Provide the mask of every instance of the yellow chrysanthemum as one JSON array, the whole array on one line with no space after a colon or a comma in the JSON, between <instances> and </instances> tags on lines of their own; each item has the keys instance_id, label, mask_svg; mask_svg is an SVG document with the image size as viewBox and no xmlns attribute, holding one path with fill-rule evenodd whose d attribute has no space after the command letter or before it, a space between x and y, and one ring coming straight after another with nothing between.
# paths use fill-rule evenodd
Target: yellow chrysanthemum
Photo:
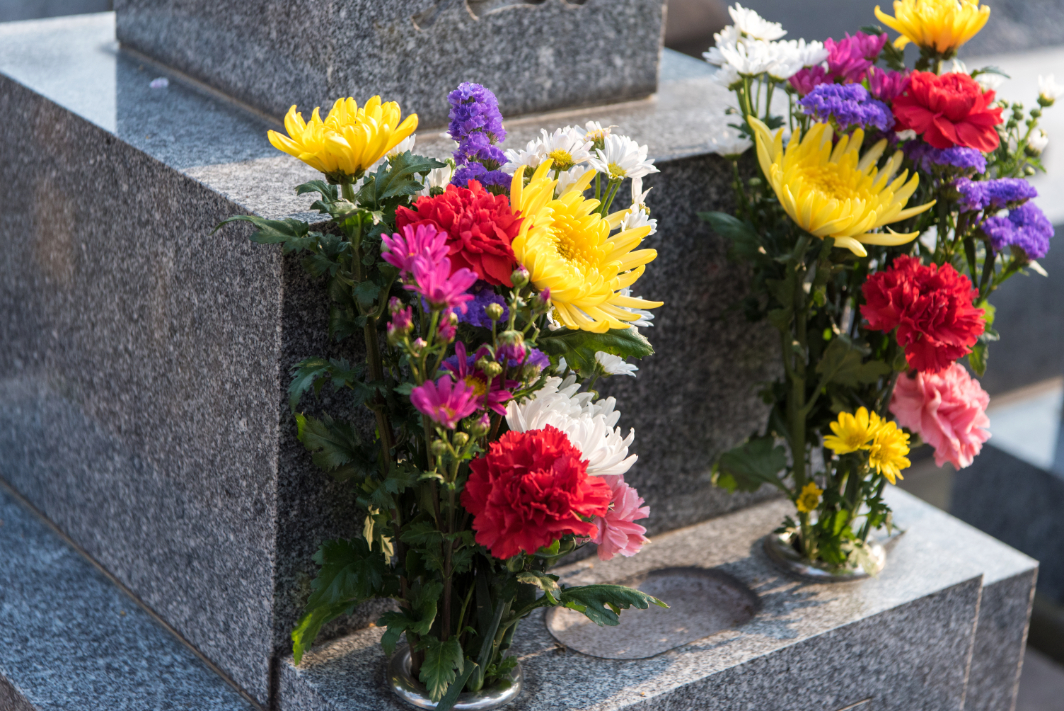
<instances>
[{"instance_id":1,"label":"yellow chrysanthemum","mask_svg":"<svg viewBox=\"0 0 1064 711\"><path fill-rule=\"evenodd\" d=\"M901 49L911 41L923 49L930 50L942 55L950 55L980 31L989 20L990 8L985 6L980 7L978 0L896 0L893 4L895 16L891 17L875 7L875 15L880 21L900 33L893 45Z\"/></svg>"},{"instance_id":2,"label":"yellow chrysanthemum","mask_svg":"<svg viewBox=\"0 0 1064 711\"><path fill-rule=\"evenodd\" d=\"M869 412L866 408L860 407L855 414L843 412L839 414L837 421L830 423L830 427L834 435L824 436L824 445L839 455L845 454L869 448L878 431L883 427L883 422L876 412Z\"/></svg>"},{"instance_id":3,"label":"yellow chrysanthemum","mask_svg":"<svg viewBox=\"0 0 1064 711\"><path fill-rule=\"evenodd\" d=\"M528 184L524 185L524 165L514 174L511 186L511 207L523 216L519 235L511 242L515 257L529 272L532 284L539 290L549 288L555 317L568 328L603 333L610 329L624 329L641 316L627 309L647 309L659 307L662 303L626 296L620 291L635 283L645 270L645 265L657 257L656 251L651 249L635 250L652 229L648 226L624 230L610 237L611 224L620 224L614 215L605 219L595 212L600 201L585 198L584 193L596 173L590 169L563 195L554 199L556 181L550 179L552 161L548 159L539 165Z\"/></svg>"},{"instance_id":4,"label":"yellow chrysanthemum","mask_svg":"<svg viewBox=\"0 0 1064 711\"><path fill-rule=\"evenodd\" d=\"M402 141L413 133L418 123L417 114L412 114L400 123L401 111L396 102L381 103L380 96L373 96L361 109L352 97L337 100L323 122L319 116L320 108L315 108L309 123L305 122L294 104L284 119L288 137L272 130L268 132L269 140L274 147L299 159L323 173L334 182L350 182L362 176L366 170Z\"/></svg>"},{"instance_id":5,"label":"yellow chrysanthemum","mask_svg":"<svg viewBox=\"0 0 1064 711\"><path fill-rule=\"evenodd\" d=\"M815 510L819 503L823 490L818 487L815 483L809 482L803 488L797 499L796 504L797 510L801 513L809 513Z\"/></svg>"},{"instance_id":6,"label":"yellow chrysanthemum","mask_svg":"<svg viewBox=\"0 0 1064 711\"><path fill-rule=\"evenodd\" d=\"M909 467L911 462L906 457L910 450L909 445L909 435L899 429L894 422L884 422L877 432L869 449L869 463L878 473L887 478L892 485L896 484L896 479L902 479L901 470Z\"/></svg>"},{"instance_id":7,"label":"yellow chrysanthemum","mask_svg":"<svg viewBox=\"0 0 1064 711\"><path fill-rule=\"evenodd\" d=\"M860 257L868 255L862 244L899 245L912 241L919 234L877 233L871 231L908 218L931 208L934 202L904 210L905 205L918 186L919 178L915 174L906 183L907 171L894 178L904 156L900 150L896 152L881 172L876 165L887 144L886 138L880 141L863 155L858 154L865 134L860 128L851 135L842 135L833 148L833 129L829 124L815 123L805 136L798 129L784 150L782 128L773 134L763 122L751 116L748 123L754 128L760 165L788 215L804 230L820 238L833 237L837 246L847 248Z\"/></svg>"}]
</instances>

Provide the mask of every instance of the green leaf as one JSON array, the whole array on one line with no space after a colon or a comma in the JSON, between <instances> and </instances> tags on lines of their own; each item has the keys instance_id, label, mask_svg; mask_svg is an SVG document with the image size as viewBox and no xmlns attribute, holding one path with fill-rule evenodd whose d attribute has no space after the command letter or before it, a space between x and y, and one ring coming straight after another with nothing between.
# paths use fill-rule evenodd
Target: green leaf
<instances>
[{"instance_id":1,"label":"green leaf","mask_svg":"<svg viewBox=\"0 0 1064 711\"><path fill-rule=\"evenodd\" d=\"M380 286L370 280L366 280L357 284L354 290L354 296L362 308L367 310L372 307L381 290Z\"/></svg>"},{"instance_id":2,"label":"green leaf","mask_svg":"<svg viewBox=\"0 0 1064 711\"><path fill-rule=\"evenodd\" d=\"M352 387L361 380L363 369L360 365L353 368L345 359L328 359L313 357L300 362L291 369L293 379L289 387L289 400L291 409L294 413L302 396L311 386L315 386L315 393L319 392L326 378L330 379L334 389L339 389L345 386Z\"/></svg>"},{"instance_id":3,"label":"green leaf","mask_svg":"<svg viewBox=\"0 0 1064 711\"><path fill-rule=\"evenodd\" d=\"M600 351L625 358L629 357L642 358L653 354L654 350L648 340L634 328L614 329L600 334L579 330L565 330L541 334L537 341L537 348L556 358L564 357L568 365L579 372L588 374L596 367L595 354Z\"/></svg>"},{"instance_id":4,"label":"green leaf","mask_svg":"<svg viewBox=\"0 0 1064 711\"><path fill-rule=\"evenodd\" d=\"M442 542L443 536L434 524L428 521L421 521L404 526L400 539L404 543L418 547L437 546Z\"/></svg>"},{"instance_id":5,"label":"green leaf","mask_svg":"<svg viewBox=\"0 0 1064 711\"><path fill-rule=\"evenodd\" d=\"M521 572L517 576L517 580L522 583L534 586L544 591L549 601L552 605L557 604L561 589L558 583L558 576L538 571Z\"/></svg>"},{"instance_id":6,"label":"green leaf","mask_svg":"<svg viewBox=\"0 0 1064 711\"><path fill-rule=\"evenodd\" d=\"M475 673L479 665L471 660L465 660L465 669L459 673L455 680L450 686L447 692L436 705L436 711L451 711L459 696L463 690L470 677Z\"/></svg>"},{"instance_id":7,"label":"green leaf","mask_svg":"<svg viewBox=\"0 0 1064 711\"><path fill-rule=\"evenodd\" d=\"M323 199L334 201L339 199L339 192L336 185L331 185L325 181L321 180L313 180L296 187L296 194L299 195L316 192L322 195Z\"/></svg>"},{"instance_id":8,"label":"green leaf","mask_svg":"<svg viewBox=\"0 0 1064 711\"><path fill-rule=\"evenodd\" d=\"M318 607L305 613L291 634L295 664L300 664L303 654L311 647L321 628L325 624L345 614L349 614L357 603L342 603L335 605Z\"/></svg>"},{"instance_id":9,"label":"green leaf","mask_svg":"<svg viewBox=\"0 0 1064 711\"><path fill-rule=\"evenodd\" d=\"M422 641L424 657L419 677L420 681L425 685L430 697L434 701L439 701L444 695L456 677L456 672L462 672L464 668L464 656L462 648L457 639L453 638L442 642L434 637L425 637Z\"/></svg>"},{"instance_id":10,"label":"green leaf","mask_svg":"<svg viewBox=\"0 0 1064 711\"><path fill-rule=\"evenodd\" d=\"M308 224L298 219L288 218L281 220L271 220L251 215L236 215L220 222L214 232L227 224L240 221L252 223L258 229L249 237L252 241L262 244L283 244L285 253L293 251L308 249L317 243L320 233L310 233Z\"/></svg>"},{"instance_id":11,"label":"green leaf","mask_svg":"<svg viewBox=\"0 0 1064 711\"><path fill-rule=\"evenodd\" d=\"M353 423L335 420L326 414L321 420L297 413L298 438L311 453L314 463L339 481L344 481L357 476L365 476L374 472L376 465L376 447L364 447Z\"/></svg>"},{"instance_id":12,"label":"green leaf","mask_svg":"<svg viewBox=\"0 0 1064 711\"><path fill-rule=\"evenodd\" d=\"M973 347L971 352L968 356L969 363L976 375L982 377L985 373L987 366L989 348L987 342L977 342Z\"/></svg>"},{"instance_id":13,"label":"green leaf","mask_svg":"<svg viewBox=\"0 0 1064 711\"><path fill-rule=\"evenodd\" d=\"M600 626L614 626L619 624L619 610L631 608L648 609L651 603L667 609L668 605L654 597L635 589L617 585L590 585L567 588L561 591L560 603L585 615L591 621Z\"/></svg>"},{"instance_id":14,"label":"green leaf","mask_svg":"<svg viewBox=\"0 0 1064 711\"><path fill-rule=\"evenodd\" d=\"M445 163L407 152L391 158L379 167L375 173L366 176L358 196L359 203L371 210L383 210L389 200L417 194L424 188L421 182L414 177L418 175L427 175L431 170L444 167Z\"/></svg>"},{"instance_id":15,"label":"green leaf","mask_svg":"<svg viewBox=\"0 0 1064 711\"><path fill-rule=\"evenodd\" d=\"M839 335L830 342L816 367L816 371L821 377L821 382L825 385L834 383L846 387L856 387L862 384L871 384L892 371L892 365L876 360L863 362L863 353L845 335Z\"/></svg>"},{"instance_id":16,"label":"green leaf","mask_svg":"<svg viewBox=\"0 0 1064 711\"><path fill-rule=\"evenodd\" d=\"M729 256L742 259L754 260L767 257L761 237L751 225L729 214L721 212L701 212L696 215L702 220L710 224L714 231L731 241Z\"/></svg>"},{"instance_id":17,"label":"green leaf","mask_svg":"<svg viewBox=\"0 0 1064 711\"><path fill-rule=\"evenodd\" d=\"M308 610L324 606L363 601L382 592L386 576L390 573L387 562L381 554L372 552L364 539L324 541L314 556L314 560L321 566L317 576L311 585L312 592L307 604Z\"/></svg>"},{"instance_id":18,"label":"green leaf","mask_svg":"<svg viewBox=\"0 0 1064 711\"><path fill-rule=\"evenodd\" d=\"M785 469L787 460L785 449L775 445L774 438L769 435L751 439L739 446L721 455L713 474L714 483L733 493L737 490L752 492L757 490L763 484L767 483L786 491L785 487L779 478L779 473Z\"/></svg>"}]
</instances>

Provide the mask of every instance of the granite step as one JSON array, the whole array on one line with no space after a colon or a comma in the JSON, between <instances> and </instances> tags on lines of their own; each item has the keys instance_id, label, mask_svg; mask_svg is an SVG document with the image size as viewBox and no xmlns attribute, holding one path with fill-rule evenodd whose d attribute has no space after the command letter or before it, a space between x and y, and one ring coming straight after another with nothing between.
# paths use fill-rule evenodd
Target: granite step
<instances>
[{"instance_id":1,"label":"granite step","mask_svg":"<svg viewBox=\"0 0 1064 711\"><path fill-rule=\"evenodd\" d=\"M0 486L0 710L5 711L85 711L90 708L111 711L254 711L258 708L120 587L4 487Z\"/></svg>"}]
</instances>

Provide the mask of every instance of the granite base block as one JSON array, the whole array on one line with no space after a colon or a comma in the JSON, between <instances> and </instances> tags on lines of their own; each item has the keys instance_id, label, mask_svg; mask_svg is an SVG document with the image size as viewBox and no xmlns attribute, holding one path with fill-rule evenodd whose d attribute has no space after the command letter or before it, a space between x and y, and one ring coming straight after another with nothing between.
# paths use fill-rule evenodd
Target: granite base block
<instances>
[{"instance_id":1,"label":"granite base block","mask_svg":"<svg viewBox=\"0 0 1064 711\"><path fill-rule=\"evenodd\" d=\"M255 711L255 707L222 678L35 515L0 486L0 640L0 708L4 711L79 711L96 708L112 711L143 711L176 709L183 711Z\"/></svg>"},{"instance_id":2,"label":"granite base block","mask_svg":"<svg viewBox=\"0 0 1064 711\"><path fill-rule=\"evenodd\" d=\"M791 579L774 568L762 552L759 540L790 511L787 502L768 502L657 537L639 556L607 563L583 561L557 571L568 584L620 581L662 566L695 566L719 570L741 580L760 597L761 610L749 623L642 661L603 660L562 649L546 631L542 613L533 615L519 627L514 649L524 668L525 692L510 708L527 710L566 709L729 709L834 711L853 708L939 711L971 708L972 691L999 699L1013 699L1029 598L1037 563L902 492L892 490L888 498L905 533L891 544L887 568L876 578L846 584L817 584ZM298 668L288 659L280 671L280 709L284 711L402 710L384 684L384 658L378 644L382 630L372 628L323 644L308 653ZM1012 634L979 640L984 628L998 624ZM1008 652L1009 658L995 660L980 653L981 645ZM980 600L985 593L997 597L995 602L981 611ZM980 673L978 685L968 681Z\"/></svg>"},{"instance_id":3,"label":"granite base block","mask_svg":"<svg viewBox=\"0 0 1064 711\"><path fill-rule=\"evenodd\" d=\"M322 0L291 2L253 0L237 5L181 0L115 0L118 38L123 44L194 77L270 115L281 118L293 103L308 113L316 105L329 106L337 97L354 96L360 103L374 94L398 102L406 112L418 112L422 127L439 127L447 124L446 95L462 81L481 83L495 91L505 116L577 106L587 106L648 96L655 91L662 38L663 0Z\"/></svg>"},{"instance_id":4,"label":"granite base block","mask_svg":"<svg viewBox=\"0 0 1064 711\"><path fill-rule=\"evenodd\" d=\"M269 122L171 75L167 89L149 87L161 70L117 49L113 13L0 25L0 231L6 244L0 262L0 475L261 704L268 702L270 661L290 652L290 636L315 574L310 555L324 538L354 535L360 523L350 517L352 492L316 470L296 439L286 396L289 366L308 356L331 352L325 337L326 307L320 286L303 275L297 260L247 241L247 231L235 226L213 234L217 222L236 213L307 217L311 197L294 195L293 186L317 176L311 169L271 148L265 136ZM726 164L709 153L709 141L723 123L724 94L703 75L704 65L667 62L657 99L507 123L513 146L527 141L541 126L599 120L646 140L662 171L647 182L661 231L651 242L661 255L642 284L642 295L666 301L649 335L661 356L644 362L639 378L610 390L624 399L622 427L636 427L639 463L630 475L657 513L650 526L654 532L691 523L749 504L769 494L730 497L709 484L712 458L762 424L765 412L753 388L773 373L773 343L766 330L720 317L742 292L744 273L726 261L722 240L691 217L696 210L729 209ZM418 137L421 150L440 156L447 146L430 132ZM377 616L369 607L344 624L356 629Z\"/></svg>"}]
</instances>

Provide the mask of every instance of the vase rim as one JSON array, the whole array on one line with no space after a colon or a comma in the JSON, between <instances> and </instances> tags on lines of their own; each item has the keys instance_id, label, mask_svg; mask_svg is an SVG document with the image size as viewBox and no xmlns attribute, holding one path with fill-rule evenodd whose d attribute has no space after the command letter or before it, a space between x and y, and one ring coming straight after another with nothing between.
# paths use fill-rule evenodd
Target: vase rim
<instances>
[{"instance_id":1,"label":"vase rim","mask_svg":"<svg viewBox=\"0 0 1064 711\"><path fill-rule=\"evenodd\" d=\"M795 534L792 530L781 533L770 533L763 540L763 547L770 560L783 571L815 582L847 582L861 580L880 573L886 565L886 548L878 541L870 538L866 544L869 549L870 556L874 563L871 573L860 567L853 568L848 570L830 566L824 563L806 560L791 545Z\"/></svg>"},{"instance_id":2,"label":"vase rim","mask_svg":"<svg viewBox=\"0 0 1064 711\"><path fill-rule=\"evenodd\" d=\"M411 672L411 652L407 643L399 646L389 660L387 667L387 682L393 693L408 704L421 709L435 709L438 703L431 700L422 684ZM452 708L456 711L488 711L508 704L520 695L523 683L523 674L519 661L510 673L508 686L498 684L477 692L463 691Z\"/></svg>"}]
</instances>

